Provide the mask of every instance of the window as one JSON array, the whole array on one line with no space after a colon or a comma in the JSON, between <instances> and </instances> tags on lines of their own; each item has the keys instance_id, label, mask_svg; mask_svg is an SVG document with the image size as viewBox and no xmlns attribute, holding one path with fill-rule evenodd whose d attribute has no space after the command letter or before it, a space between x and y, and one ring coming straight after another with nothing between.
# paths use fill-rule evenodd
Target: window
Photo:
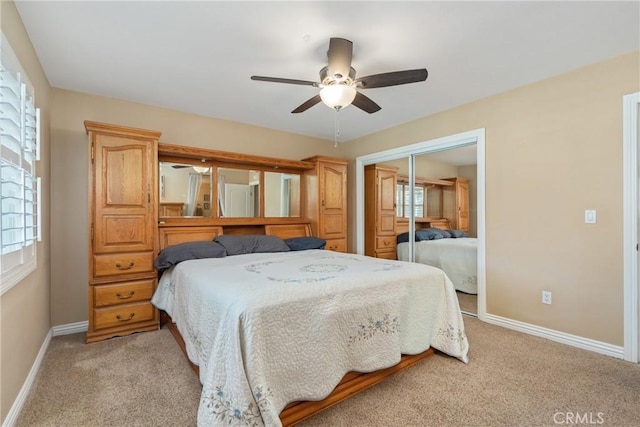
<instances>
[{"instance_id":1,"label":"window","mask_svg":"<svg viewBox=\"0 0 640 427\"><path fill-rule=\"evenodd\" d=\"M0 276L1 280L0 295L8 290L36 268L36 242L40 237L39 180L36 176L36 164L39 154L39 109L35 108L34 91L3 34L0 67L0 248Z\"/></svg>"},{"instance_id":2,"label":"window","mask_svg":"<svg viewBox=\"0 0 640 427\"><path fill-rule=\"evenodd\" d=\"M408 183L398 183L396 187L396 208L397 210L396 215L399 217L403 217L408 218L410 215L410 187ZM420 185L414 185L414 217L419 218L424 217L425 209L425 188Z\"/></svg>"}]
</instances>

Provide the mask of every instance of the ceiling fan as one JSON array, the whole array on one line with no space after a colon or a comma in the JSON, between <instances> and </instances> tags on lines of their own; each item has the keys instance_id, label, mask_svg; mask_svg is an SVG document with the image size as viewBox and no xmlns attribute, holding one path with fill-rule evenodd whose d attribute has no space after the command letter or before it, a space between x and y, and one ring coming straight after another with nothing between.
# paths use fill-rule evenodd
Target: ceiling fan
<instances>
[{"instance_id":1,"label":"ceiling fan","mask_svg":"<svg viewBox=\"0 0 640 427\"><path fill-rule=\"evenodd\" d=\"M259 76L251 76L251 80L301 85L306 85L320 88L320 93L309 99L293 110L292 113L301 113L322 101L327 105L337 111L351 104L370 114L380 110L380 106L368 97L361 93L360 90L400 85L424 81L427 79L428 73L426 68L391 72L356 78L356 71L351 65L352 59L353 45L351 41L341 38L331 38L327 53L328 65L322 68L319 73L321 82L283 78Z\"/></svg>"}]
</instances>

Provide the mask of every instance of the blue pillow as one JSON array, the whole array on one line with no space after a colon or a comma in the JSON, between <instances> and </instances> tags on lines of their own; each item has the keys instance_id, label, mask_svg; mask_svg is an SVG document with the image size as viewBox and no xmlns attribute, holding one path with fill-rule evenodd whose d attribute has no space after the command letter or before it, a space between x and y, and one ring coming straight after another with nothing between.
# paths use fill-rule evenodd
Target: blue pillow
<instances>
[{"instance_id":1,"label":"blue pillow","mask_svg":"<svg viewBox=\"0 0 640 427\"><path fill-rule=\"evenodd\" d=\"M295 251L315 249L324 249L326 244L326 240L315 237L309 237L297 237L285 239L284 241L290 249L291 251Z\"/></svg>"},{"instance_id":2,"label":"blue pillow","mask_svg":"<svg viewBox=\"0 0 640 427\"><path fill-rule=\"evenodd\" d=\"M451 238L453 237L449 230L447 230L439 229L439 231L443 236L443 238Z\"/></svg>"},{"instance_id":3,"label":"blue pillow","mask_svg":"<svg viewBox=\"0 0 640 427\"><path fill-rule=\"evenodd\" d=\"M447 230L453 239L454 238L458 238L469 237L468 233L465 232L460 230Z\"/></svg>"},{"instance_id":4,"label":"blue pillow","mask_svg":"<svg viewBox=\"0 0 640 427\"><path fill-rule=\"evenodd\" d=\"M154 262L154 267L161 273L166 269L183 261L195 259L208 258L218 258L225 257L227 253L224 247L217 243L212 241L197 241L195 242L186 242L170 246L162 250Z\"/></svg>"}]
</instances>

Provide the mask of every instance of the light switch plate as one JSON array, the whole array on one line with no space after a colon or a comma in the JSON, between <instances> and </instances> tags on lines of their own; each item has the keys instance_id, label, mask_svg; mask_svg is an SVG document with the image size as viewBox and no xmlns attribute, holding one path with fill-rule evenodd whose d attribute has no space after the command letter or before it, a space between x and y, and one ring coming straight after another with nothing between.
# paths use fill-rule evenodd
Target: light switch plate
<instances>
[{"instance_id":1,"label":"light switch plate","mask_svg":"<svg viewBox=\"0 0 640 427\"><path fill-rule=\"evenodd\" d=\"M585 223L590 223L595 224L597 219L596 210L585 210Z\"/></svg>"}]
</instances>

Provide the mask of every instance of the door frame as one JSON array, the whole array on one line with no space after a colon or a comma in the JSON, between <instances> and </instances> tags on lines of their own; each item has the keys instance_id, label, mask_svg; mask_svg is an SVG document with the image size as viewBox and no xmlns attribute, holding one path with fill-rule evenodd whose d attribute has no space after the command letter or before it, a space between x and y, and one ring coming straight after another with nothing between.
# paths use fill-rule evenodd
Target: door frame
<instances>
[{"instance_id":1,"label":"door frame","mask_svg":"<svg viewBox=\"0 0 640 427\"><path fill-rule=\"evenodd\" d=\"M638 225L640 214L638 191L639 172L639 161L640 149L639 132L640 92L623 96L623 174L624 178L623 187L623 224L624 282L624 360L636 363L640 362L640 352L639 348L640 334L640 284L638 274L638 254L637 245L640 239Z\"/></svg>"},{"instance_id":2,"label":"door frame","mask_svg":"<svg viewBox=\"0 0 640 427\"><path fill-rule=\"evenodd\" d=\"M404 158L414 155L420 155L475 144L477 151L477 218L478 258L478 297L477 318L485 321L486 313L486 264L485 233L485 128L480 128L474 130L447 136L357 157L355 161L356 173L356 250L357 254L364 254L364 166L371 164Z\"/></svg>"}]
</instances>

